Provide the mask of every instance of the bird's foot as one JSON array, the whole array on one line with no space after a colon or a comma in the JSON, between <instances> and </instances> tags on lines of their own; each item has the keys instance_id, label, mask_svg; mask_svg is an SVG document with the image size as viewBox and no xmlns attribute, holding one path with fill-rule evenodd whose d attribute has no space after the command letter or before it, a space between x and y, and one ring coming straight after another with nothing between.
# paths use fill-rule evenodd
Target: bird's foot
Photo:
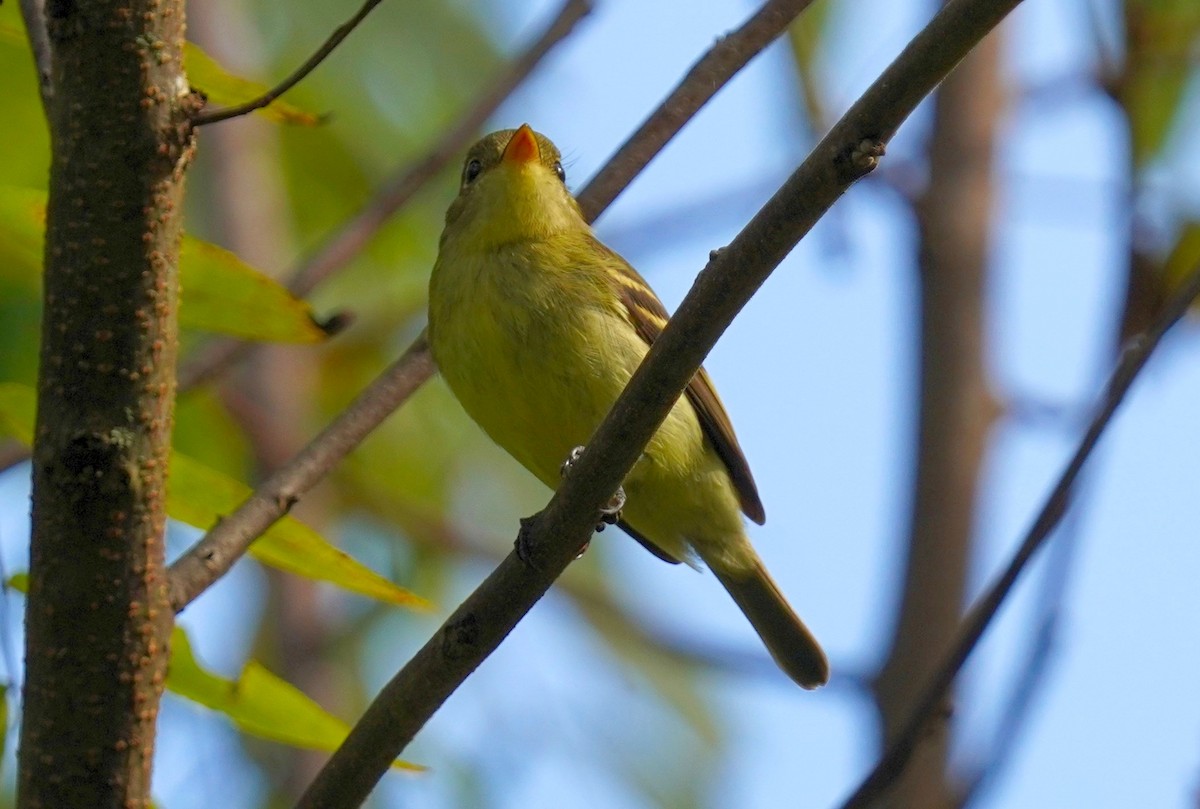
<instances>
[{"instance_id":1,"label":"bird's foot","mask_svg":"<svg viewBox=\"0 0 1200 809\"><path fill-rule=\"evenodd\" d=\"M621 519L621 513L626 501L626 496L622 487L618 487L617 491L599 508L599 520L596 525L596 531L601 533L607 525L616 525ZM575 464L582 455L584 450L584 446L576 446L571 451L560 468L560 476L566 478ZM587 549L586 545L580 550L580 556Z\"/></svg>"}]
</instances>

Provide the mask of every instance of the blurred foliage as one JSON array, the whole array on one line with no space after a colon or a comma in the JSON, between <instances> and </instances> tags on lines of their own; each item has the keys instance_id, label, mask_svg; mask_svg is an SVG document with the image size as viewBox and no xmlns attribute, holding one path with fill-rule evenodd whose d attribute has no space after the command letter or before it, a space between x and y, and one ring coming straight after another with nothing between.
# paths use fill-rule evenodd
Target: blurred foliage
<instances>
[{"instance_id":1,"label":"blurred foliage","mask_svg":"<svg viewBox=\"0 0 1200 809\"><path fill-rule=\"evenodd\" d=\"M248 660L237 680L227 680L203 668L195 657L188 635L181 627L175 627L171 638L172 656L165 687L170 691L225 715L243 731L260 738L306 749L333 751L340 745L349 731L349 725L323 710L318 704L253 660ZM398 769L419 772L426 768L397 759L393 766Z\"/></svg>"},{"instance_id":2,"label":"blurred foliage","mask_svg":"<svg viewBox=\"0 0 1200 809\"><path fill-rule=\"evenodd\" d=\"M1131 182L1135 198L1134 240L1130 260L1130 280L1122 333L1143 328L1147 319L1159 311L1176 285L1200 261L1195 242L1194 224L1200 212L1188 209L1185 195L1165 193L1153 178L1191 149L1184 132L1195 106L1187 103L1189 87L1195 88L1200 66L1200 5L1190 0L1126 0L1122 5L1122 46L1117 54L1106 45L1099 25L1095 26L1095 46L1102 59L1102 78L1121 112L1128 132ZM1160 221L1148 221L1146 211L1154 210Z\"/></svg>"},{"instance_id":3,"label":"blurred foliage","mask_svg":"<svg viewBox=\"0 0 1200 809\"><path fill-rule=\"evenodd\" d=\"M1139 168L1161 156L1172 130L1176 127L1187 107L1181 103L1190 78L1196 74L1197 51L1200 46L1200 5L1190 0L1127 0L1124 4L1124 23L1125 45L1122 64L1113 80L1114 95L1128 117L1133 161Z\"/></svg>"},{"instance_id":4,"label":"blurred foliage","mask_svg":"<svg viewBox=\"0 0 1200 809\"><path fill-rule=\"evenodd\" d=\"M318 581L329 582L351 592L390 603L420 609L430 609L428 601L376 574L324 540L320 535L294 517L285 516L268 529L250 548L249 555L265 564ZM204 529L214 525L222 515L232 511L252 493L249 487L175 450L171 458L171 484L167 500L168 517ZM0 382L0 430L27 445L31 443L34 429L35 391L21 384Z\"/></svg>"},{"instance_id":5,"label":"blurred foliage","mask_svg":"<svg viewBox=\"0 0 1200 809\"><path fill-rule=\"evenodd\" d=\"M316 320L308 303L295 297L277 281L251 267L229 251L185 234L180 249L181 328L223 333L240 339L292 343L315 343L326 339L327 333ZM0 185L0 251L0 273L5 281L27 292L27 301L21 301L23 308L35 310L40 299L40 275L42 264L42 236L45 226L46 192ZM24 343L21 347L36 350L36 344Z\"/></svg>"}]
</instances>

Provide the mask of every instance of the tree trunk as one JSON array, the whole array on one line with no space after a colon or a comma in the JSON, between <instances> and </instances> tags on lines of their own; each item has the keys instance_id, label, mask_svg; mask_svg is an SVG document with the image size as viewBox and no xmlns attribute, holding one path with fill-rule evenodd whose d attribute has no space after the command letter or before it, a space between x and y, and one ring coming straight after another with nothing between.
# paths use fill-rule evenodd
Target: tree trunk
<instances>
[{"instance_id":1,"label":"tree trunk","mask_svg":"<svg viewBox=\"0 0 1200 809\"><path fill-rule=\"evenodd\" d=\"M26 672L18 783L18 806L91 809L143 807L148 804L156 718L164 679L173 614L167 598L164 546L166 479L173 416L177 335L177 265L184 172L195 146L189 120L198 100L189 90L180 59L185 16L183 0L53 0L45 7L52 55L46 107L53 147L46 235L44 307L33 467L33 524L26 640Z\"/></svg>"},{"instance_id":2,"label":"tree trunk","mask_svg":"<svg viewBox=\"0 0 1200 809\"><path fill-rule=\"evenodd\" d=\"M999 38L993 33L950 74L936 95L928 188L916 207L920 236L920 405L916 475L902 603L888 657L874 685L885 745L909 716L916 697L949 644L959 624L968 569L979 471L995 409L985 375L983 348L983 306L992 206L993 141L1002 103L998 74ZM950 745L949 722L934 724L887 802L897 807L940 807L948 805L952 792L945 776Z\"/></svg>"}]
</instances>

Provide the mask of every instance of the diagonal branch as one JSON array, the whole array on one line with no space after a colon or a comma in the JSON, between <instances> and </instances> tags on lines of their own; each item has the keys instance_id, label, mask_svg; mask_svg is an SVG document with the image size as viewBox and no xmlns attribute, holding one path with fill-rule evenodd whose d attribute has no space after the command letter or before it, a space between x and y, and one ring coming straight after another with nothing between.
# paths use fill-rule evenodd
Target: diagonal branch
<instances>
[{"instance_id":1,"label":"diagonal branch","mask_svg":"<svg viewBox=\"0 0 1200 809\"><path fill-rule=\"evenodd\" d=\"M578 195L578 201L588 221L596 219L699 110L753 58L780 35L795 18L811 4L814 0L769 0L737 30L720 38L692 67L681 81Z\"/></svg>"},{"instance_id":2,"label":"diagonal branch","mask_svg":"<svg viewBox=\"0 0 1200 809\"><path fill-rule=\"evenodd\" d=\"M196 126L202 126L242 116L267 106L310 74L366 17L383 0L367 0L356 14L336 29L314 54L292 73L277 85L256 98L232 107L197 114L191 123Z\"/></svg>"},{"instance_id":3,"label":"diagonal branch","mask_svg":"<svg viewBox=\"0 0 1200 809\"><path fill-rule=\"evenodd\" d=\"M929 720L936 714L946 692L1034 553L1043 545L1066 512L1077 477L1133 382L1167 331L1184 313L1189 305L1200 293L1200 269L1198 265L1186 283L1162 310L1149 332L1134 338L1124 352L1109 382L1103 399L1076 451L1005 571L971 609L964 621L954 645L925 688L910 717L873 770L843 805L843 809L871 806L899 776L915 749Z\"/></svg>"},{"instance_id":4,"label":"diagonal branch","mask_svg":"<svg viewBox=\"0 0 1200 809\"><path fill-rule=\"evenodd\" d=\"M920 101L1020 0L954 0L941 11L828 134L806 160L728 246L713 257L564 482L541 514L525 523L522 532L523 557L511 553L384 688L302 798L298 807L331 809L359 806L396 756L457 687L492 652L563 571L591 535L600 503L611 496L721 333L778 264L855 179L873 168L882 146Z\"/></svg>"}]
</instances>

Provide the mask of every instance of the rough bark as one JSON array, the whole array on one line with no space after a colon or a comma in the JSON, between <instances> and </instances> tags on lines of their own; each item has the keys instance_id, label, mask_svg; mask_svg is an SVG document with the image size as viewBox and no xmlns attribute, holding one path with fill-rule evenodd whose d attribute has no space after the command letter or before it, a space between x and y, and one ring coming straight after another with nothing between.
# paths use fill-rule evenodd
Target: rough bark
<instances>
[{"instance_id":1,"label":"rough bark","mask_svg":"<svg viewBox=\"0 0 1200 809\"><path fill-rule=\"evenodd\" d=\"M912 711L915 698L952 640L960 620L969 561L978 477L995 408L985 376L983 344L983 307L992 202L992 154L996 127L1002 104L998 72L999 38L994 34L982 42L943 83L936 98L928 188L915 207L920 233L920 410L916 452L917 464L902 600L888 656L875 684L877 705L882 718L883 744L891 740ZM952 796L945 775L950 742L949 722L936 723L889 798L889 806L945 807Z\"/></svg>"},{"instance_id":2,"label":"rough bark","mask_svg":"<svg viewBox=\"0 0 1200 809\"><path fill-rule=\"evenodd\" d=\"M46 235L44 309L33 467L33 527L26 640L26 674L18 782L18 807L138 808L148 804L156 717L163 685L173 613L167 595L163 537L167 465L173 414L176 349L177 263L184 172L194 146L189 119L196 105L183 73L181 58L184 17L183 0L56 0L45 7L52 53L47 114L53 147Z\"/></svg>"}]
</instances>

